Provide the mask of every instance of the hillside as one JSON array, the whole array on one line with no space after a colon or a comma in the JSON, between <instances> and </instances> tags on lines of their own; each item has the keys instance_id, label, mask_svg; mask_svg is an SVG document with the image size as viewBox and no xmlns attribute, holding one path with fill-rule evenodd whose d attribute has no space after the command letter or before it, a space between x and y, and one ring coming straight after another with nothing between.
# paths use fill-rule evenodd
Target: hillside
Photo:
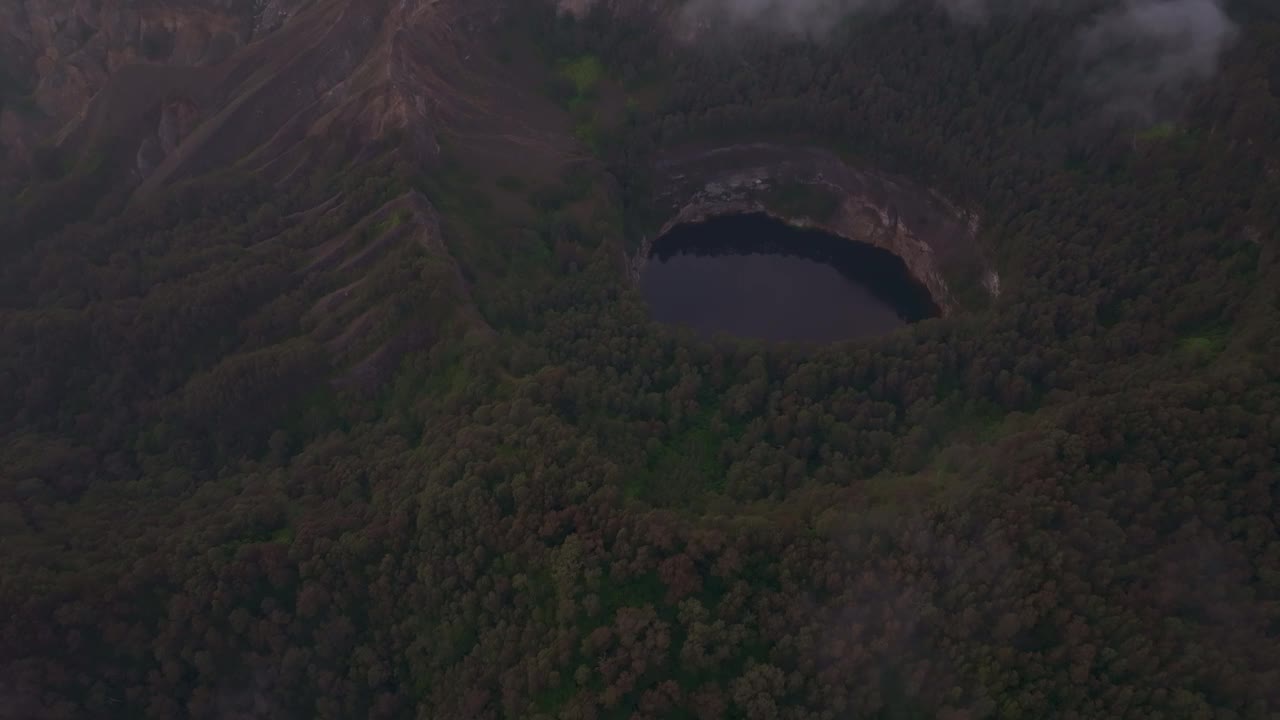
<instances>
[{"instance_id":1,"label":"hillside","mask_svg":"<svg viewBox=\"0 0 1280 720\"><path fill-rule=\"evenodd\" d=\"M25 0L0 7L0 258L0 717L833 719L838 718L1274 718L1280 711L1280 116L1280 22L1264 3L1175 2L1222 23L1215 35L1186 35L1179 20L1136 26L1135 45L1107 43L1152 3L1047 4L1032 11L909 0L838 15L736 15L768 4L418 0L83 2ZM652 322L635 282L655 237L680 221L750 211L819 226L898 254L946 312L877 338L818 346L701 337ZM1095 82L1099 69L1158 68L1151 90Z\"/></svg>"}]
</instances>

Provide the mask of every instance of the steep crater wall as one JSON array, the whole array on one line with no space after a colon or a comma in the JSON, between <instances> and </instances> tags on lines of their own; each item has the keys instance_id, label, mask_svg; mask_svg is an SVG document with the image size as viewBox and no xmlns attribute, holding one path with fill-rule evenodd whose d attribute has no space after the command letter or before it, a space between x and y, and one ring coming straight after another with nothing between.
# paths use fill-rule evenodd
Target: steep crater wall
<instances>
[{"instance_id":1,"label":"steep crater wall","mask_svg":"<svg viewBox=\"0 0 1280 720\"><path fill-rule=\"evenodd\" d=\"M655 179L656 205L667 219L655 235L646 239L630 262L631 273L637 279L650 254L653 242L678 225L701 222L717 216L761 212L794 225L818 228L835 235L888 250L903 260L914 279L927 288L944 316L960 308L948 280L979 281L992 296L999 293L998 277L982 256L976 239L979 215L959 208L937 194L900 178L850 167L834 154L823 149L761 143L667 151L659 161ZM821 213L807 214L776 202L778 188L812 186L835 202Z\"/></svg>"}]
</instances>

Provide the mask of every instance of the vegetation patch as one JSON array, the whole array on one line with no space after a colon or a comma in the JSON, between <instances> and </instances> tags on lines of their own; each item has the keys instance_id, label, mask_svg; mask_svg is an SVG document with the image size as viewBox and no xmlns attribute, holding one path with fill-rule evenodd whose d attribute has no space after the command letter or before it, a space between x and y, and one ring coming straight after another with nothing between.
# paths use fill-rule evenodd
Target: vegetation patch
<instances>
[{"instance_id":1,"label":"vegetation patch","mask_svg":"<svg viewBox=\"0 0 1280 720\"><path fill-rule=\"evenodd\" d=\"M1145 142L1162 141L1172 139L1182 134L1182 132L1176 124L1171 122L1163 122L1151 126L1137 133L1136 138L1140 141Z\"/></svg>"},{"instance_id":2,"label":"vegetation patch","mask_svg":"<svg viewBox=\"0 0 1280 720\"><path fill-rule=\"evenodd\" d=\"M724 469L719 459L718 450L723 439L712 430L711 412L705 411L690 422L688 428L665 442L651 443L648 449L648 466L646 471L638 475L627 487L628 495L663 505L672 505L691 500L699 494L724 488Z\"/></svg>"},{"instance_id":3,"label":"vegetation patch","mask_svg":"<svg viewBox=\"0 0 1280 720\"><path fill-rule=\"evenodd\" d=\"M578 98L586 98L592 95L605 74L605 69L599 58L593 55L585 55L572 60L562 61L559 67L559 74L570 82L575 90Z\"/></svg>"},{"instance_id":4,"label":"vegetation patch","mask_svg":"<svg viewBox=\"0 0 1280 720\"><path fill-rule=\"evenodd\" d=\"M1229 328L1214 328L1179 338L1177 346L1180 352L1201 362L1209 362L1218 356L1226 349L1230 335Z\"/></svg>"},{"instance_id":5,"label":"vegetation patch","mask_svg":"<svg viewBox=\"0 0 1280 720\"><path fill-rule=\"evenodd\" d=\"M839 209L842 201L841 196L834 190L822 185L807 183L789 182L776 185L768 189L763 196L764 203L771 210L784 216L794 218L807 218L821 222L831 220Z\"/></svg>"}]
</instances>

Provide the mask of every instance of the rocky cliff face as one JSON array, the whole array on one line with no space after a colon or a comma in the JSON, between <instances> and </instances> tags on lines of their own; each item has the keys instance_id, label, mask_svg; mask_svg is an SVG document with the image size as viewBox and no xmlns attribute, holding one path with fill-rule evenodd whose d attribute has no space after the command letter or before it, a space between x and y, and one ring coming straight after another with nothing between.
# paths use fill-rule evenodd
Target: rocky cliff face
<instances>
[{"instance_id":1,"label":"rocky cliff face","mask_svg":"<svg viewBox=\"0 0 1280 720\"><path fill-rule=\"evenodd\" d=\"M131 65L150 64L189 68L213 65L230 57L270 26L263 19L261 3L254 0L187 0L131 2L127 0L11 0L0 7L0 56L10 70L3 111L4 142L16 157L24 157L36 143L74 122L119 71Z\"/></svg>"},{"instance_id":2,"label":"rocky cliff face","mask_svg":"<svg viewBox=\"0 0 1280 720\"><path fill-rule=\"evenodd\" d=\"M959 209L942 198L903 179L849 167L835 155L822 149L759 144L673 151L660 163L658 203L670 216L655 237L663 235L676 225L699 222L720 215L763 212L795 225L820 228L832 234L886 249L902 259L914 278L927 288L944 315L958 309L946 278L950 269L972 272L972 267L982 267L985 278L994 273L982 262L976 240L978 216ZM821 218L794 215L767 202L771 189L788 185L813 185L839 200L832 214ZM649 254L652 242L645 242L631 264L633 274L638 274Z\"/></svg>"},{"instance_id":3,"label":"rocky cliff face","mask_svg":"<svg viewBox=\"0 0 1280 720\"><path fill-rule=\"evenodd\" d=\"M528 106L541 100L516 70L497 67L485 30L501 12L501 2L454 0L11 0L0 4L0 55L8 76L0 79L0 146L10 168L30 164L38 146L55 145L71 158L109 141L143 194L170 182L233 163L283 179L337 144L344 157L356 156L375 141L394 135L409 141L407 147L429 156L438 150L436 133L458 128L522 146L522 152L566 154L573 138L528 120L548 115Z\"/></svg>"}]
</instances>

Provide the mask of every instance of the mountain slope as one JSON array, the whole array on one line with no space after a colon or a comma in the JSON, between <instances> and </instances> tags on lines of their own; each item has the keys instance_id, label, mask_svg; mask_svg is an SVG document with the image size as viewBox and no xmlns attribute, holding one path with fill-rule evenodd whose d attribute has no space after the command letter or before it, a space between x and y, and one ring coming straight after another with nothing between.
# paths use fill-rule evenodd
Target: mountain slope
<instances>
[{"instance_id":1,"label":"mountain slope","mask_svg":"<svg viewBox=\"0 0 1280 720\"><path fill-rule=\"evenodd\" d=\"M87 38L59 53L73 29L54 30L28 19L38 8L25 5L14 8L16 34L7 37L4 54L21 58L16 67L27 68L39 56L60 58L29 71L34 109L6 107L3 141L13 158L30 157L35 142L52 142L70 158L109 142L117 151L117 160L147 195L163 185L235 163L239 168L283 179L319 155L345 156L370 143L396 135L420 161L438 154L440 133L463 133L498 149L504 145L550 167L577 153L561 122L520 67L499 65L488 50L492 23L501 4L422 0L417 2L316 0L284 7L192 3L171 8L124 9L109 2L85 18L76 9L39 8L69 18L53 25L95 29ZM152 29L170 39L163 52L147 52ZM73 82L66 79L83 65L97 69Z\"/></svg>"}]
</instances>

